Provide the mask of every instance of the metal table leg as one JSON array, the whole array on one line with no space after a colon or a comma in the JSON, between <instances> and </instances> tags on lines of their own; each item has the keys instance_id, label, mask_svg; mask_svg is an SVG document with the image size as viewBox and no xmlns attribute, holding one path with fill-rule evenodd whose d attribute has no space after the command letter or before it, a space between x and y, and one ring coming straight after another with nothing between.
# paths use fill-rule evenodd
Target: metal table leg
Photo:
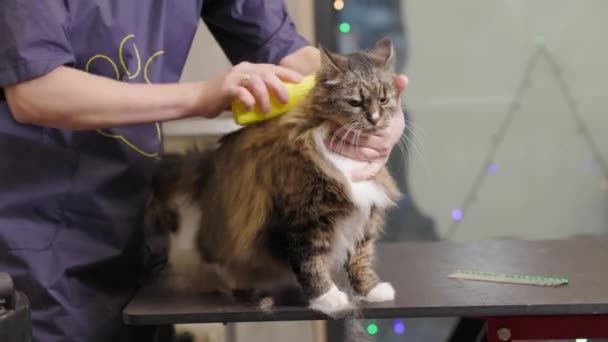
<instances>
[{"instance_id":1,"label":"metal table leg","mask_svg":"<svg viewBox=\"0 0 608 342\"><path fill-rule=\"evenodd\" d=\"M474 319L462 318L454 328L448 340L450 342L475 342L486 341L485 336L486 329L486 325L484 320L476 320Z\"/></svg>"},{"instance_id":2,"label":"metal table leg","mask_svg":"<svg viewBox=\"0 0 608 342\"><path fill-rule=\"evenodd\" d=\"M225 342L237 342L237 330L236 323L226 323L225 326Z\"/></svg>"}]
</instances>

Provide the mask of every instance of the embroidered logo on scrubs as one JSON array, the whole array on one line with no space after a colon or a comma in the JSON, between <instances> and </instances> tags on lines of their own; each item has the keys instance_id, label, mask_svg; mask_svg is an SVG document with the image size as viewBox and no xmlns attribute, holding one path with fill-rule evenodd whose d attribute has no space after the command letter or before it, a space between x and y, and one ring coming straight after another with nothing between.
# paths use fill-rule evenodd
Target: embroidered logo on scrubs
<instances>
[{"instance_id":1,"label":"embroidered logo on scrubs","mask_svg":"<svg viewBox=\"0 0 608 342\"><path fill-rule=\"evenodd\" d=\"M135 79L141 74L146 84L151 84L148 73L149 68L156 58L164 54L163 50L157 51L147 58L142 71L142 60L137 45L133 42L133 49L137 64L136 70L131 72L126 65L123 52L125 43L130 39L135 37L134 33L125 37L120 43L118 51L119 63L124 75L129 79ZM152 158L159 156L157 152L147 152L133 143L123 135L111 133L101 129L95 130L102 135L107 137L116 139L121 141L141 155ZM114 72L116 80L121 80L121 73L117 64L112 58L104 54L98 54L89 58L85 66L85 71L88 72L92 63L97 60L102 60L108 62L112 68ZM155 124L158 141L162 142L162 137L160 125L157 121Z\"/></svg>"}]
</instances>

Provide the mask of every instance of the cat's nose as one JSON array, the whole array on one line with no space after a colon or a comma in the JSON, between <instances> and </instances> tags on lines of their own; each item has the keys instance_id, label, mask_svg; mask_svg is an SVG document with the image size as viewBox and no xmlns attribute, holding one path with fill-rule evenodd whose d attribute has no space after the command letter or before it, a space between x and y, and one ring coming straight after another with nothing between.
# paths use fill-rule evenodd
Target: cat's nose
<instances>
[{"instance_id":1,"label":"cat's nose","mask_svg":"<svg viewBox=\"0 0 608 342\"><path fill-rule=\"evenodd\" d=\"M380 115L376 110L375 112L369 113L367 113L366 117L369 122L373 125L375 126L380 120L381 116Z\"/></svg>"}]
</instances>

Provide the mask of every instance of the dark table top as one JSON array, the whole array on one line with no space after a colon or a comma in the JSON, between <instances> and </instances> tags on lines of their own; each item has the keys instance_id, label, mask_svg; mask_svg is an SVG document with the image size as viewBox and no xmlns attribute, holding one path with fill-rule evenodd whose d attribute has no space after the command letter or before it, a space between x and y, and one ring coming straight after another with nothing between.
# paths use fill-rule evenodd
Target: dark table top
<instances>
[{"instance_id":1,"label":"dark table top","mask_svg":"<svg viewBox=\"0 0 608 342\"><path fill-rule=\"evenodd\" d=\"M472 317L540 315L608 314L608 239L581 239L552 241L492 240L466 242L425 242L387 243L379 245L377 269L383 279L392 283L396 291L396 298L393 302L365 305L360 314L368 318L417 317ZM302 307L276 307L271 314L255 308L235 305L217 296L209 295L186 295L152 285L142 289L122 312L125 322L133 325L232 322L307 320L325 319L327 317ZM492 283L449 279L448 275L459 269L479 271L564 277L570 280L568 284L554 287Z\"/></svg>"}]
</instances>

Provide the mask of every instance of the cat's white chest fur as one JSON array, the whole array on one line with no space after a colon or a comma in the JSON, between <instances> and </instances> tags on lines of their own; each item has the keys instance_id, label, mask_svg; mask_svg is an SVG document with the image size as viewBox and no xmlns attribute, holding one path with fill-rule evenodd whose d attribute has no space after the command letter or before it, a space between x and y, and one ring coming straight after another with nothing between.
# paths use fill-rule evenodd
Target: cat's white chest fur
<instances>
[{"instance_id":1,"label":"cat's white chest fur","mask_svg":"<svg viewBox=\"0 0 608 342\"><path fill-rule=\"evenodd\" d=\"M315 133L315 141L320 152L339 170L345 175L347 188L349 188L351 200L357 208L352 215L338 223L340 225L336 231L334 247L329 258L329 262L333 269L341 268L344 264L349 253L353 250L356 243L362 239L364 235L366 225L368 222L371 209L373 205L383 208L391 205L391 200L384 190L378 183L373 180L354 182L350 179L353 171L363 168L366 163L359 161L340 155L328 150L323 142L328 128L321 127Z\"/></svg>"}]
</instances>

